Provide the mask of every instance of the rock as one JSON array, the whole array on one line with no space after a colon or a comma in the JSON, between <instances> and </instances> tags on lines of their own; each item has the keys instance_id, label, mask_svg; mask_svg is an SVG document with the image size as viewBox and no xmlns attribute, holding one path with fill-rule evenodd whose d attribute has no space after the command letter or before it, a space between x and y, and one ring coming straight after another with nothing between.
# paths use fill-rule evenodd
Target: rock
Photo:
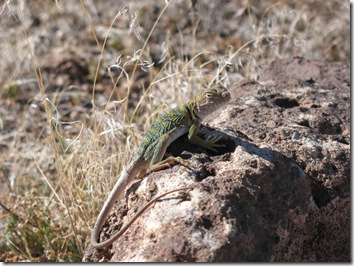
<instances>
[{"instance_id":1,"label":"rock","mask_svg":"<svg viewBox=\"0 0 354 266\"><path fill-rule=\"evenodd\" d=\"M144 179L134 184L128 189L126 199L119 201L104 230L104 235L109 235L119 229L120 221L127 222L149 199L166 191L185 186L194 186L189 192L168 195L145 212L120 239L104 251L98 251L89 246L82 261L173 262L301 262L305 261L328 262L350 262L350 86L349 65L345 63L329 63L295 58L277 61L262 70L261 81L243 81L229 89L234 97L228 106L208 118L208 126L202 127L202 132L223 136L225 147L216 154L191 145L182 137L169 148L170 152L188 159L188 165L176 165L171 168L150 174Z\"/></svg>"}]
</instances>

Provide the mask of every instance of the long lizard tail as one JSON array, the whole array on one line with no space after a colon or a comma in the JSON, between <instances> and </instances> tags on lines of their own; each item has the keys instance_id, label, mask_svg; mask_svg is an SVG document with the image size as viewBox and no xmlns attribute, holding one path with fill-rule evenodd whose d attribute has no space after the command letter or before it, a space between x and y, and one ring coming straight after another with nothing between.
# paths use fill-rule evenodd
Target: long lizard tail
<instances>
[{"instance_id":1,"label":"long lizard tail","mask_svg":"<svg viewBox=\"0 0 354 266\"><path fill-rule=\"evenodd\" d=\"M97 241L98 238L101 230L108 216L116 201L125 189L127 185L132 180L129 180L135 177L123 168L123 171L119 179L110 193L103 206L100 213L99 214L91 234L91 245L97 249L101 249L112 243L111 238L106 241L99 243Z\"/></svg>"}]
</instances>

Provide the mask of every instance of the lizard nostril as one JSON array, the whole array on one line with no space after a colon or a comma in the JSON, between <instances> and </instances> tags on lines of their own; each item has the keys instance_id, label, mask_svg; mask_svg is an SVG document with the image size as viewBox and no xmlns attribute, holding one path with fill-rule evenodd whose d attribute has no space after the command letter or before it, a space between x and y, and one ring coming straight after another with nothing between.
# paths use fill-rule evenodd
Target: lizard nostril
<instances>
[{"instance_id":1,"label":"lizard nostril","mask_svg":"<svg viewBox=\"0 0 354 266\"><path fill-rule=\"evenodd\" d=\"M221 96L225 98L230 97L230 93L228 92L223 92L222 94L223 95Z\"/></svg>"}]
</instances>

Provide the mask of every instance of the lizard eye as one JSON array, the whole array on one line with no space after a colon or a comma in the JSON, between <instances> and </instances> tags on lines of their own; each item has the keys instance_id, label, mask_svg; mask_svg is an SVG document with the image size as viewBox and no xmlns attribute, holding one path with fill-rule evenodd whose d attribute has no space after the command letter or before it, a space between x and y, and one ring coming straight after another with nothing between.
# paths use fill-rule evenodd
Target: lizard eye
<instances>
[{"instance_id":1,"label":"lizard eye","mask_svg":"<svg viewBox=\"0 0 354 266\"><path fill-rule=\"evenodd\" d=\"M216 92L214 91L209 91L211 92L207 92L205 96L205 97L209 99L213 98L213 94L214 96Z\"/></svg>"}]
</instances>

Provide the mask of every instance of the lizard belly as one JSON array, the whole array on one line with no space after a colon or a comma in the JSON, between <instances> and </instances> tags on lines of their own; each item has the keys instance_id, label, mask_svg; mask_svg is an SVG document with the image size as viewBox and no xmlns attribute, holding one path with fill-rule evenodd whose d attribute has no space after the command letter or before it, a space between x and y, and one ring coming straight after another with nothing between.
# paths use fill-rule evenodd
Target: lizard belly
<instances>
[{"instance_id":1,"label":"lizard belly","mask_svg":"<svg viewBox=\"0 0 354 266\"><path fill-rule=\"evenodd\" d=\"M173 130L169 133L167 133L169 137L167 147L173 142L181 136L185 134L189 131L189 127L185 126L181 127L178 127Z\"/></svg>"}]
</instances>

